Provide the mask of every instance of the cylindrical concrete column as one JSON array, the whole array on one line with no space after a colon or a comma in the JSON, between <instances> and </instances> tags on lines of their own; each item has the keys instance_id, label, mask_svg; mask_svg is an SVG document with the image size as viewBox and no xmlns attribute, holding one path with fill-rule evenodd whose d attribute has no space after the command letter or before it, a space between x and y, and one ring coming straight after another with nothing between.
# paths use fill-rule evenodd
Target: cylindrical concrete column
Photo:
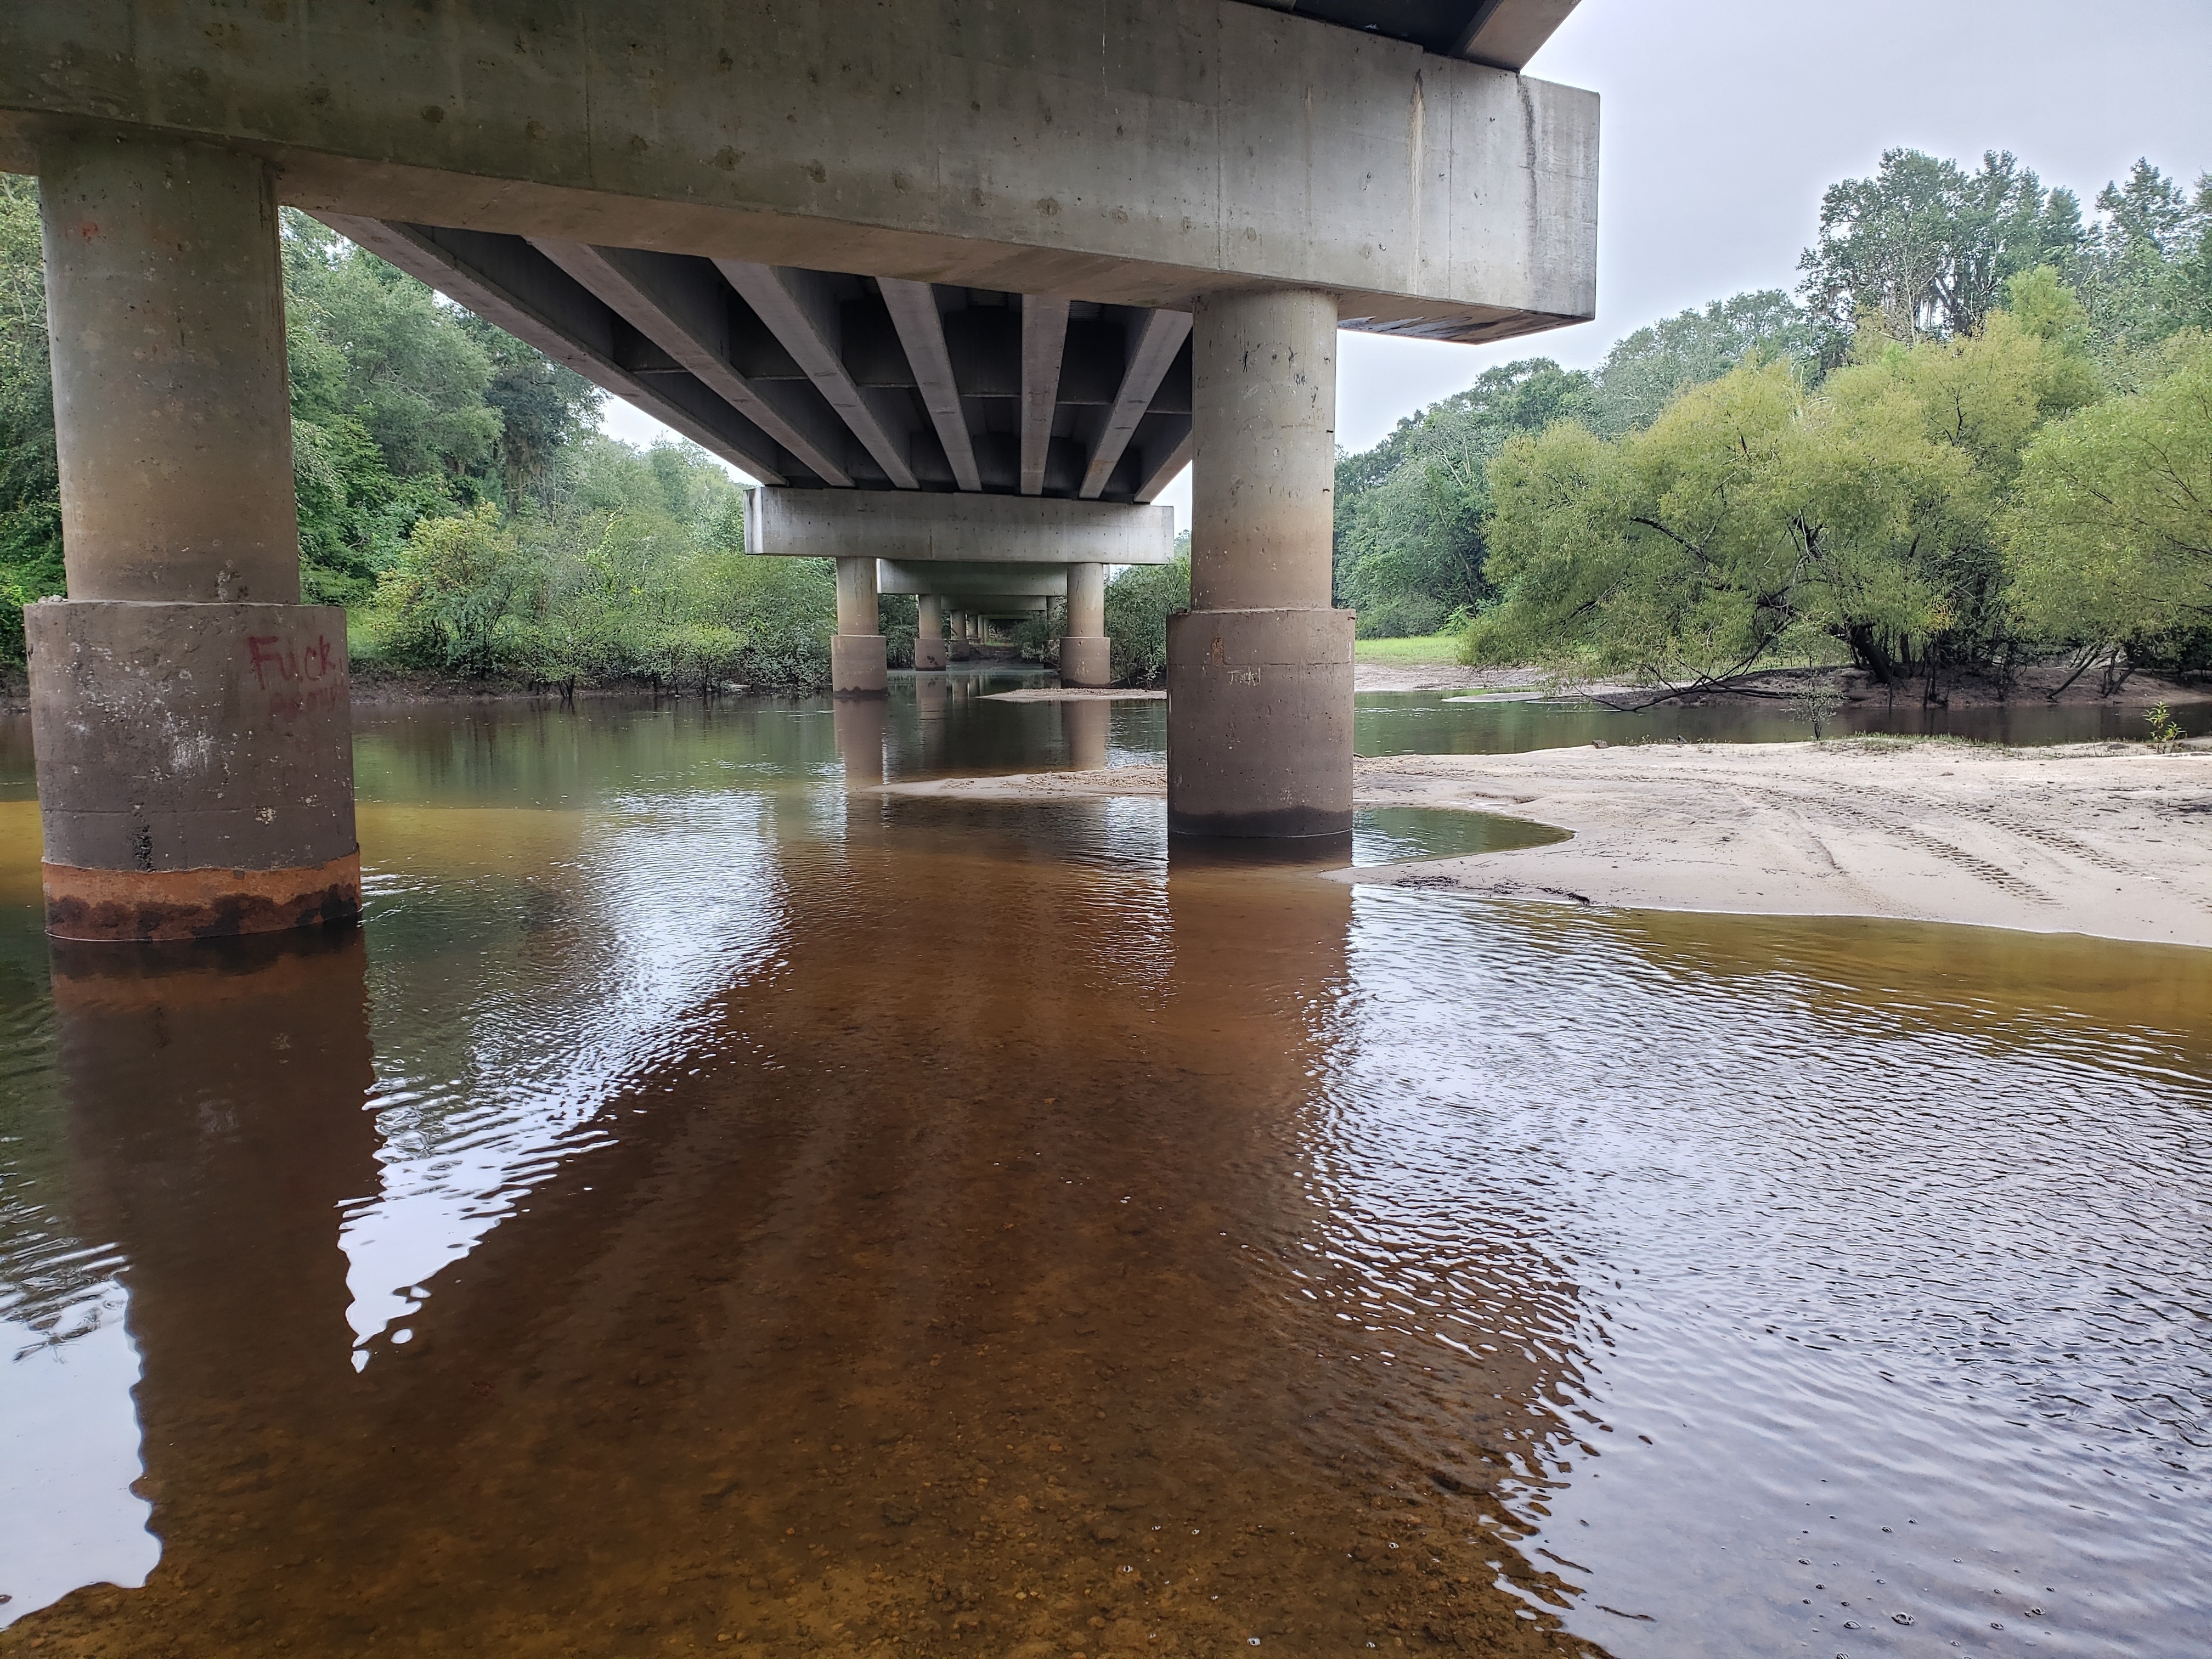
<instances>
[{"instance_id":1,"label":"cylindrical concrete column","mask_svg":"<svg viewBox=\"0 0 2212 1659\"><path fill-rule=\"evenodd\" d=\"M1066 630L1060 641L1059 665L1060 680L1067 686L1103 687L1111 682L1110 649L1104 626L1104 565L1096 562L1076 562L1067 566Z\"/></svg>"},{"instance_id":2,"label":"cylindrical concrete column","mask_svg":"<svg viewBox=\"0 0 2212 1659\"><path fill-rule=\"evenodd\" d=\"M1331 609L1336 301L1327 293L1292 292L1216 295L1200 303L1194 325L1194 465L1191 610L1168 619L1169 822L1172 834L1290 837L1347 834L1352 819L1352 613Z\"/></svg>"},{"instance_id":3,"label":"cylindrical concrete column","mask_svg":"<svg viewBox=\"0 0 2212 1659\"><path fill-rule=\"evenodd\" d=\"M947 653L944 629L942 599L936 594L920 595L918 605L918 626L914 656L914 667L918 671L940 671L947 665Z\"/></svg>"},{"instance_id":4,"label":"cylindrical concrete column","mask_svg":"<svg viewBox=\"0 0 2212 1659\"><path fill-rule=\"evenodd\" d=\"M277 219L269 169L258 158L188 143L80 137L50 142L40 152L42 218L69 599L34 605L26 616L49 933L84 939L175 939L267 931L354 916L359 910L343 611L301 605Z\"/></svg>"},{"instance_id":5,"label":"cylindrical concrete column","mask_svg":"<svg viewBox=\"0 0 2212 1659\"><path fill-rule=\"evenodd\" d=\"M877 564L874 557L839 557L836 561L837 631L832 641L832 690L837 696L879 696L886 692L887 680L885 649L879 623Z\"/></svg>"}]
</instances>

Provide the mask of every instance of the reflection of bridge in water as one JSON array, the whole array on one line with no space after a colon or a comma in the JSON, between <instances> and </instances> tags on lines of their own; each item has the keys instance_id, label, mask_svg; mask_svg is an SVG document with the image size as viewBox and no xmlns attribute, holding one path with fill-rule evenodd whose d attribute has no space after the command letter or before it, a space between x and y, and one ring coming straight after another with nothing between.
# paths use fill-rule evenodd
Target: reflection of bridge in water
<instances>
[{"instance_id":1,"label":"reflection of bridge in water","mask_svg":"<svg viewBox=\"0 0 2212 1659\"><path fill-rule=\"evenodd\" d=\"M1169 557L1169 513L1150 503L1187 460L1194 467L1191 609L1170 623L1170 817L1176 833L1267 838L1343 834L1351 818L1351 617L1330 604L1336 329L1498 340L1589 317L1595 296L1596 100L1519 74L1572 0L1333 1L1314 15L1245 0L1133 0L1107 18L1045 0L791 6L434 4L400 21L366 3L201 15L127 0L17 9L0 53L0 163L40 176L70 596L29 614L51 927L71 938L179 938L276 928L350 915L359 907L343 616L301 600L276 204L302 207L754 475L750 550L838 560L837 690L881 692L880 590L921 595L921 666L939 663L945 616L1009 616L1064 598L1063 677L1085 685L1105 679L1104 568Z\"/></svg>"},{"instance_id":2,"label":"reflection of bridge in water","mask_svg":"<svg viewBox=\"0 0 2212 1659\"><path fill-rule=\"evenodd\" d=\"M989 1651L1047 1638L1064 1650L1240 1645L1254 1633L1332 1653L1410 1627L1507 1652L1547 1646L1487 1567L1516 1530L1498 1494L1525 1474L1514 1449L1560 1370L1517 1348L1483 1363L1361 1314L1369 1290L1331 1244L1310 1145L1314 1087L1334 1044L1352 895L1305 873L1163 854L1160 820L1113 803L985 811L857 794L813 832L796 797L773 840L781 922L732 981L680 1013L688 1046L628 1077L556 1160L538 1156L466 1255L424 1273L365 1343L354 1329L380 1168L361 939L198 946L187 960L107 945L57 958L78 1229L118 1243L143 1372L137 1395L160 1564L142 1590L85 1588L21 1626L20 1635L190 1654L395 1644L556 1651L600 1629L653 1651L732 1638L739 1651L843 1653L973 1635ZM1571 1352L1574 1313L1559 1272L1523 1251L1492 1265L1552 1355ZM878 701L834 711L848 769L884 729Z\"/></svg>"}]
</instances>

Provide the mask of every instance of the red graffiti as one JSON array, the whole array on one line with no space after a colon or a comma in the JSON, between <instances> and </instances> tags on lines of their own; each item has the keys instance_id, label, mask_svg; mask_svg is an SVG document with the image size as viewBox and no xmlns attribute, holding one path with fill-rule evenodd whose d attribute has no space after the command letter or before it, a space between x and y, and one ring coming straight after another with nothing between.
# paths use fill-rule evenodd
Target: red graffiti
<instances>
[{"instance_id":1,"label":"red graffiti","mask_svg":"<svg viewBox=\"0 0 2212 1659\"><path fill-rule=\"evenodd\" d=\"M99 234L99 227L95 222L86 221L76 228L76 233L84 241L88 243L94 240Z\"/></svg>"},{"instance_id":2,"label":"red graffiti","mask_svg":"<svg viewBox=\"0 0 2212 1659\"><path fill-rule=\"evenodd\" d=\"M333 647L326 636L319 635L314 644L301 649L270 650L279 644L278 636L249 636L246 641L258 689L268 690L267 671L273 666L283 681L312 683L325 678L333 672Z\"/></svg>"}]
</instances>

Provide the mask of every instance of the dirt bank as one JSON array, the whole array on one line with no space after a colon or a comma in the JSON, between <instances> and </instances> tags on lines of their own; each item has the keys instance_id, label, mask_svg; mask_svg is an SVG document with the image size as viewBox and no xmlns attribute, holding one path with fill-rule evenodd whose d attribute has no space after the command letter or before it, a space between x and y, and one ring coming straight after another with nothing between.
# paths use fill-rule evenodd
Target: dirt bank
<instances>
[{"instance_id":1,"label":"dirt bank","mask_svg":"<svg viewBox=\"0 0 2212 1659\"><path fill-rule=\"evenodd\" d=\"M2033 750L1869 738L1819 744L1650 745L1486 756L1399 757L1359 762L1355 776L1358 804L1460 807L1525 817L1573 831L1573 840L1549 847L1337 873L1342 880L1425 885L1504 897L1634 908L1911 919L2212 947L2212 742L2163 753L2140 745L2094 744ZM1046 799L1164 794L1164 769L1153 765L1105 771L940 781L894 790L971 799Z\"/></svg>"}]
</instances>

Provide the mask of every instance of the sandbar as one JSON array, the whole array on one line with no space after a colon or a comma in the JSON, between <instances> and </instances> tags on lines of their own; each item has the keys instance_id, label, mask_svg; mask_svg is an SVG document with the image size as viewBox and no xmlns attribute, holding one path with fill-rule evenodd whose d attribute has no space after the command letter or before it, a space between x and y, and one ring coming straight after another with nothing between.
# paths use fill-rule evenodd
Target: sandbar
<instances>
[{"instance_id":1,"label":"sandbar","mask_svg":"<svg viewBox=\"0 0 2212 1659\"><path fill-rule=\"evenodd\" d=\"M2212 948L2212 740L2165 750L2124 743L2016 749L1942 740L1862 738L1821 743L1586 747L1498 755L1389 757L1357 763L1357 805L1455 807L1527 818L1571 831L1572 839L1545 847L1331 872L1337 878L1577 905L1753 915L1878 916ZM894 793L976 799L1046 800L1165 794L1164 768L1158 763L1103 770L949 779L890 787Z\"/></svg>"}]
</instances>

